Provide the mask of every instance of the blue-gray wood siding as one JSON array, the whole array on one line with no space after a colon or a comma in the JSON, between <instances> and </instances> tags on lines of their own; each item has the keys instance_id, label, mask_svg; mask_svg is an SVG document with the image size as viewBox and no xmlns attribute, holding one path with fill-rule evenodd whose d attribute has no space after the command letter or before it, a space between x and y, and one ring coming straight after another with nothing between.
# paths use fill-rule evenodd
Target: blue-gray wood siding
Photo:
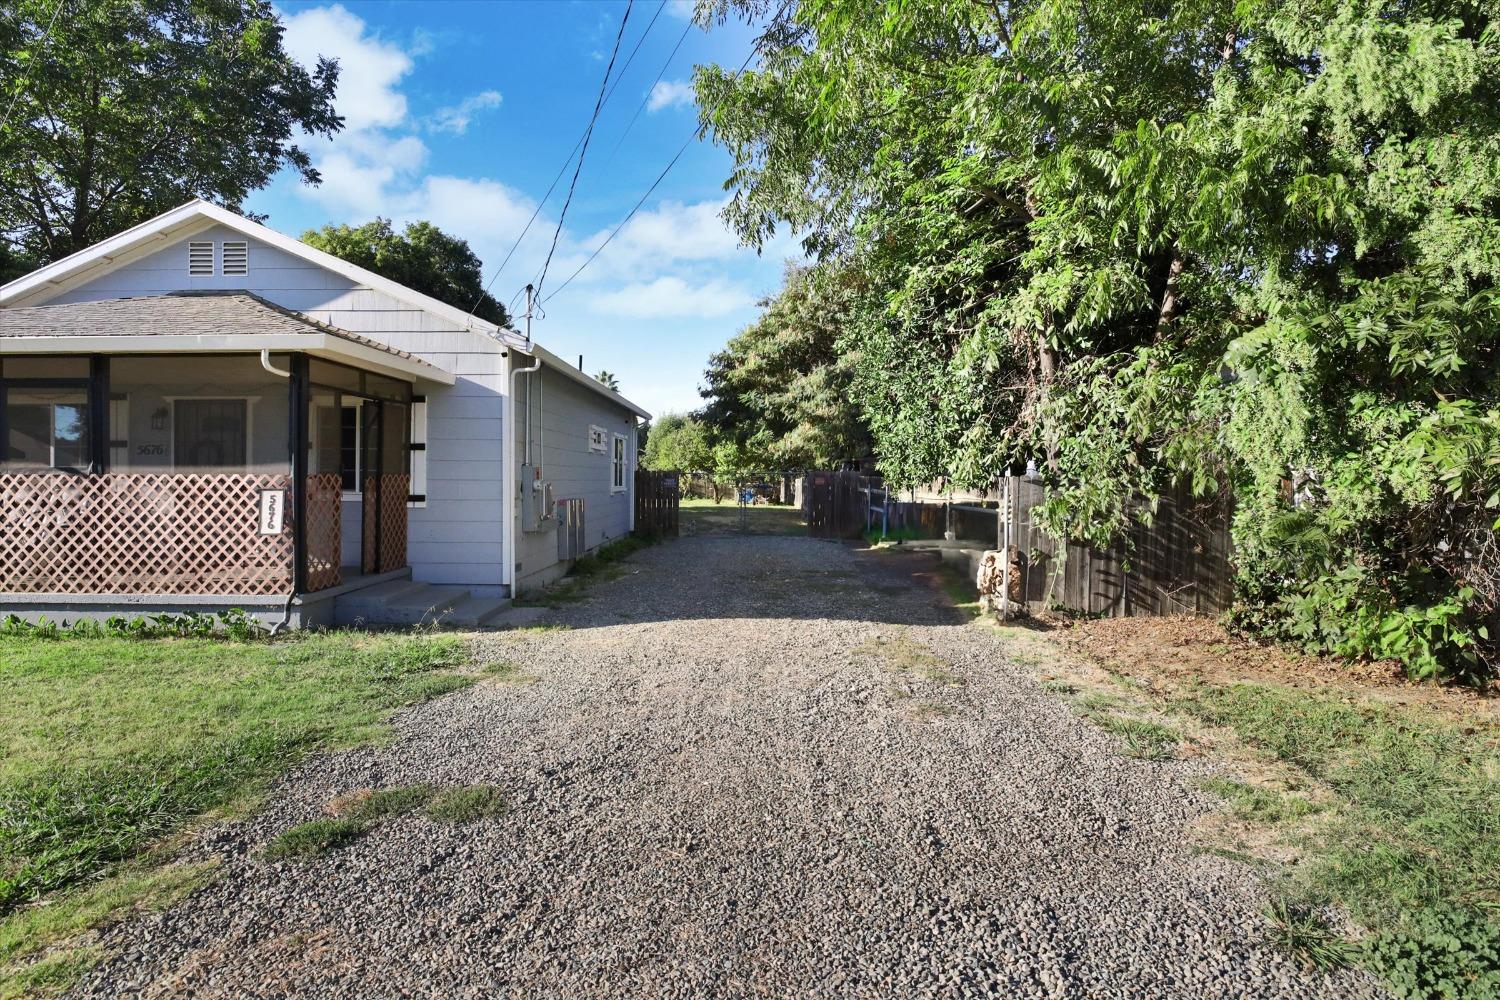
<instances>
[{"instance_id":1,"label":"blue-gray wood siding","mask_svg":"<svg viewBox=\"0 0 1500 1000\"><path fill-rule=\"evenodd\" d=\"M524 462L526 392L534 390L532 429L533 460L541 463L544 481L552 482L554 500L581 498L585 500L585 543L590 550L629 533L635 462L635 415L621 406L611 404L608 399L579 385L566 375L545 368L537 375L522 376L517 390L515 419L518 463ZM518 581L523 589L530 580L545 579L558 563L555 522L549 522L544 532L518 531ZM612 488L613 436L622 435L626 442L625 490L616 493ZM606 429L606 445L603 454L589 451L589 429L591 425ZM530 488L528 483L518 483L520 489Z\"/></svg>"}]
</instances>

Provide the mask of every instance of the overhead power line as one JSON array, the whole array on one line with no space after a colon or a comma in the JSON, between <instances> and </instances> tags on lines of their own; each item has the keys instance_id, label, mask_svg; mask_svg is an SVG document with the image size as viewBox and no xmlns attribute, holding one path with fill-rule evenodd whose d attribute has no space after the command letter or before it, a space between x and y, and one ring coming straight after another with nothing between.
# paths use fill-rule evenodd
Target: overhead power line
<instances>
[{"instance_id":1,"label":"overhead power line","mask_svg":"<svg viewBox=\"0 0 1500 1000\"><path fill-rule=\"evenodd\" d=\"M641 114L649 102L657 84L661 81L675 56L685 40L689 32L694 26L693 22L689 21L671 52L668 56L646 94L636 109L629 122L609 154L606 163L610 162L621 147Z\"/></svg>"},{"instance_id":2,"label":"overhead power line","mask_svg":"<svg viewBox=\"0 0 1500 1000\"><path fill-rule=\"evenodd\" d=\"M38 46L36 54L28 63L3 119L0 119L0 129L6 128L21 96L29 83L31 72L37 62L45 55L54 27L67 0L57 0L51 18Z\"/></svg>"},{"instance_id":3,"label":"overhead power line","mask_svg":"<svg viewBox=\"0 0 1500 1000\"><path fill-rule=\"evenodd\" d=\"M573 160L583 145L590 129L586 129L563 162L544 195L538 202L531 216L508 250L501 263L495 270L470 311L470 316L474 313L483 299L510 261ZM668 0L662 0L652 16L604 97L601 107L608 104L652 28L667 5ZM622 19L621 34L625 23Z\"/></svg>"},{"instance_id":4,"label":"overhead power line","mask_svg":"<svg viewBox=\"0 0 1500 1000\"><path fill-rule=\"evenodd\" d=\"M605 76L601 81L600 91L588 126L585 132L575 168L557 223L548 253L536 285L536 296L540 297L551 261L556 249L569 207L573 198L592 134L602 108L608 84L626 25L633 7L633 0L629 0L618 30Z\"/></svg>"},{"instance_id":5,"label":"overhead power line","mask_svg":"<svg viewBox=\"0 0 1500 1000\"><path fill-rule=\"evenodd\" d=\"M591 264L622 230L640 209L698 136L698 128L693 131L625 217L590 255L552 294L541 300L544 304L558 295ZM758 45L749 54L731 78L736 80L746 69L759 51ZM772 19L774 24L790 6L791 0L787 0ZM718 110L719 103L710 111L709 117Z\"/></svg>"}]
</instances>

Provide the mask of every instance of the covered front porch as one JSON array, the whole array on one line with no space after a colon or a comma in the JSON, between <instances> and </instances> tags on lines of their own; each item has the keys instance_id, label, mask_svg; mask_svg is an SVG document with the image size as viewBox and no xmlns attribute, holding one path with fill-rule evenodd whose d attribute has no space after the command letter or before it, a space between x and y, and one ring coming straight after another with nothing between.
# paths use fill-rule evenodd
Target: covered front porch
<instances>
[{"instance_id":1,"label":"covered front porch","mask_svg":"<svg viewBox=\"0 0 1500 1000\"><path fill-rule=\"evenodd\" d=\"M452 384L451 376L424 361L278 308L248 292L216 295L175 295L0 311L0 609L32 618L42 609L84 617L190 607L312 605L317 596L402 575L407 563L407 511L417 492L413 486L414 428L424 424L422 385Z\"/></svg>"}]
</instances>

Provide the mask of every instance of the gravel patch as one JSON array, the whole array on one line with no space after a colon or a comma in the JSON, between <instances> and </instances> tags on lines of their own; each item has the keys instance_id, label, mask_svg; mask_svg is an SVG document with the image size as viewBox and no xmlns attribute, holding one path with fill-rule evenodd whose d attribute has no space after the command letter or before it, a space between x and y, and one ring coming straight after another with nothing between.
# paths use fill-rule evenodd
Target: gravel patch
<instances>
[{"instance_id":1,"label":"gravel patch","mask_svg":"<svg viewBox=\"0 0 1500 1000\"><path fill-rule=\"evenodd\" d=\"M482 659L514 662L527 683L492 681L402 713L393 745L315 758L287 777L264 813L205 833L196 849L225 857L223 877L168 911L130 922L104 935L113 955L74 994L81 997L1192 997L1372 997L1380 994L1361 974L1315 975L1262 943L1264 894L1250 867L1191 850L1184 830L1215 804L1191 784L1202 763L1135 760L1011 663L1001 637L960 623L930 590L882 560L827 541L757 536L688 538L641 552L583 601L548 614L566 631L490 633L478 638ZM330 854L307 861L265 862L264 845L344 792L419 783L498 785L511 806L504 814L457 826L407 815Z\"/></svg>"}]
</instances>

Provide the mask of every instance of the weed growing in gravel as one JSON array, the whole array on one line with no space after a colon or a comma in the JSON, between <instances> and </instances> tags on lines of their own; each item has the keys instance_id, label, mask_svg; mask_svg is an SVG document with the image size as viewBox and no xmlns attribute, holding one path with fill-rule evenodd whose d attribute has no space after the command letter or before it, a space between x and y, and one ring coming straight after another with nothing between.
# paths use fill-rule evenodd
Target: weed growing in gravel
<instances>
[{"instance_id":1,"label":"weed growing in gravel","mask_svg":"<svg viewBox=\"0 0 1500 1000\"><path fill-rule=\"evenodd\" d=\"M1141 759L1157 761L1171 759L1176 745L1182 741L1182 735L1176 730L1163 724L1146 719L1110 713L1096 713L1087 713L1088 718L1101 728L1118 735L1123 742L1127 755Z\"/></svg>"},{"instance_id":2,"label":"weed growing in gravel","mask_svg":"<svg viewBox=\"0 0 1500 1000\"><path fill-rule=\"evenodd\" d=\"M465 786L446 790L438 794L427 806L427 814L435 820L453 823L466 823L503 814L508 811L509 806L499 789L489 786Z\"/></svg>"},{"instance_id":3,"label":"weed growing in gravel","mask_svg":"<svg viewBox=\"0 0 1500 1000\"><path fill-rule=\"evenodd\" d=\"M389 819L420 809L428 803L437 791L430 785L415 785L371 791L348 811L347 817L368 827Z\"/></svg>"},{"instance_id":4,"label":"weed growing in gravel","mask_svg":"<svg viewBox=\"0 0 1500 1000\"><path fill-rule=\"evenodd\" d=\"M1312 967L1324 971L1347 965L1354 954L1354 950L1328 923L1323 917L1309 906L1289 902L1284 898L1276 898L1267 908L1264 914L1270 925L1266 933L1267 940L1274 946L1299 958Z\"/></svg>"},{"instance_id":5,"label":"weed growing in gravel","mask_svg":"<svg viewBox=\"0 0 1500 1000\"><path fill-rule=\"evenodd\" d=\"M911 715L914 720L921 722L933 721L940 718L948 717L954 715L954 709L946 705L928 701L916 703L911 709Z\"/></svg>"},{"instance_id":6,"label":"weed growing in gravel","mask_svg":"<svg viewBox=\"0 0 1500 1000\"><path fill-rule=\"evenodd\" d=\"M512 603L519 607L537 606L556 608L583 599L589 586L599 581L616 578L624 572L617 564L636 552L651 545L651 541L633 536L627 536L609 543L575 561L566 576L549 587L521 595Z\"/></svg>"},{"instance_id":7,"label":"weed growing in gravel","mask_svg":"<svg viewBox=\"0 0 1500 1000\"><path fill-rule=\"evenodd\" d=\"M487 663L481 671L486 678L502 683L513 684L528 684L535 683L541 679L535 675L523 673L518 665L511 661L501 660Z\"/></svg>"},{"instance_id":8,"label":"weed growing in gravel","mask_svg":"<svg viewBox=\"0 0 1500 1000\"><path fill-rule=\"evenodd\" d=\"M293 826L279 835L266 847L265 856L268 860L279 860L315 856L349 843L363 835L368 828L367 824L352 818L322 818Z\"/></svg>"},{"instance_id":9,"label":"weed growing in gravel","mask_svg":"<svg viewBox=\"0 0 1500 1000\"><path fill-rule=\"evenodd\" d=\"M889 670L913 673L929 681L947 686L961 686L965 683L962 677L948 669L948 664L929 650L903 633L893 638L878 636L855 650L856 654L871 656L882 660Z\"/></svg>"}]
</instances>

